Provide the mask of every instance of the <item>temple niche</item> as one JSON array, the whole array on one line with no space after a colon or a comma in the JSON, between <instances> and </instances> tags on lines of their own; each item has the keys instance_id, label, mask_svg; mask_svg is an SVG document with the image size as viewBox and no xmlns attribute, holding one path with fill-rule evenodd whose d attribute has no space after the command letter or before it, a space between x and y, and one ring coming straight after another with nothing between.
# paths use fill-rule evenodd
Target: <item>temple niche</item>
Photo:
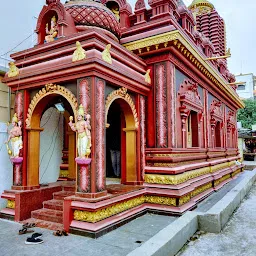
<instances>
[{"instance_id":1,"label":"temple niche","mask_svg":"<svg viewBox=\"0 0 256 256\"><path fill-rule=\"evenodd\" d=\"M126 0L106 1L96 1L91 0L67 1L64 5L58 0L47 0L41 11L36 28L39 43L35 47L11 55L14 61L10 65L10 70L3 81L16 93L15 104L20 134L16 135L23 143L16 157L10 157L13 167L14 178L12 188L1 195L7 202L7 207L0 212L0 217L12 218L16 221L36 222L40 224L46 217L51 225L59 223L69 232L81 232L96 238L140 214L155 212L180 215L195 208L200 201L225 185L243 171L243 165L238 162L236 112L244 106L231 84L235 78L228 70L226 58L230 56L223 33L223 21L212 4L207 1L196 0L188 7L181 1L174 0L150 1L148 8L144 0L137 0L133 13L130 5ZM217 31L215 24L217 20L221 22ZM37 199L27 204L30 197ZM50 147L53 151L47 150L48 143Z\"/></svg>"}]
</instances>

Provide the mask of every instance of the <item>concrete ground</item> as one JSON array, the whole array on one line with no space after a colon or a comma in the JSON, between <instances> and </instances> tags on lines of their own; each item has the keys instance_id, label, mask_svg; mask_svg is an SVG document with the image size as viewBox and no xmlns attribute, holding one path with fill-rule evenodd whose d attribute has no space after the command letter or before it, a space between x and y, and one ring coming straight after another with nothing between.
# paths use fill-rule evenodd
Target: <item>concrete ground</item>
<instances>
[{"instance_id":1,"label":"concrete ground","mask_svg":"<svg viewBox=\"0 0 256 256\"><path fill-rule=\"evenodd\" d=\"M181 252L177 255L182 256L192 256L190 255L199 256L255 256L256 254L256 184L254 184L249 194L245 198L240 206L237 210L224 228L222 232L218 234L209 234L201 235L198 240L189 242L189 244L183 248Z\"/></svg>"},{"instance_id":2,"label":"concrete ground","mask_svg":"<svg viewBox=\"0 0 256 256\"><path fill-rule=\"evenodd\" d=\"M58 237L54 236L52 231L38 228L32 228L36 232L43 233L43 237L44 243L36 245L26 245L25 242L26 238L31 234L18 235L18 231L21 227L21 224L0 219L0 256L34 256L49 255L54 256L67 255L106 256L124 256L138 247L168 225L174 221L177 217L150 214L146 214L107 234L97 239L93 239L80 236L73 235Z\"/></svg>"}]
</instances>

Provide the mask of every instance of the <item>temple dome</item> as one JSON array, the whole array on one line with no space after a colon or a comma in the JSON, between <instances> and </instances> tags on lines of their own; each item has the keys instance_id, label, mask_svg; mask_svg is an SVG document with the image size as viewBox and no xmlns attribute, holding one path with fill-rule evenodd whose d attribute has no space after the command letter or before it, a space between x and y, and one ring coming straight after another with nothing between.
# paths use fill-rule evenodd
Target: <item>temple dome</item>
<instances>
[{"instance_id":1,"label":"temple dome","mask_svg":"<svg viewBox=\"0 0 256 256\"><path fill-rule=\"evenodd\" d=\"M213 11L215 8L213 4L206 0L193 0L193 1L189 7L188 7L191 11L196 13L197 14L207 13Z\"/></svg>"},{"instance_id":2,"label":"temple dome","mask_svg":"<svg viewBox=\"0 0 256 256\"><path fill-rule=\"evenodd\" d=\"M102 28L107 30L111 32L116 36L119 38L120 36L120 28L119 23L114 13L105 6L102 3L90 0L86 0L80 1L75 0L67 2L66 2L65 6L65 10L71 15L74 20L76 26L94 26Z\"/></svg>"}]
</instances>

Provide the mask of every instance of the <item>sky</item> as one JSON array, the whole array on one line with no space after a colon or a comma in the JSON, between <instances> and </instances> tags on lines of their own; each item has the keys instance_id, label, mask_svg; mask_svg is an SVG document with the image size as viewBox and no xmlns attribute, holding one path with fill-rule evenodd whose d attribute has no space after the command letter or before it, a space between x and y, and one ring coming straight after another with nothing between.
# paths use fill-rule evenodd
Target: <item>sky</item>
<instances>
[{"instance_id":1,"label":"sky","mask_svg":"<svg viewBox=\"0 0 256 256\"><path fill-rule=\"evenodd\" d=\"M228 60L229 70L236 75L242 73L254 73L256 76L256 66L255 62L256 58L256 52L255 48L256 44L255 22L256 18L256 0L209 0L224 19L226 24L227 43L227 47L232 49L231 50L232 57ZM13 0L11 1L4 1L1 3L0 26L1 30L0 43L0 54L1 58L8 58L8 54L4 54L16 46L26 38L29 37L27 40L14 50L14 52L29 48L36 44L36 34L30 37L34 30L36 26L37 18L46 0ZM133 9L136 1L137 0L128 0ZM0 59L0 64L1 64L7 67L8 62ZM182 0L188 5L193 1L191 0ZM65 0L60 0L63 4Z\"/></svg>"}]
</instances>

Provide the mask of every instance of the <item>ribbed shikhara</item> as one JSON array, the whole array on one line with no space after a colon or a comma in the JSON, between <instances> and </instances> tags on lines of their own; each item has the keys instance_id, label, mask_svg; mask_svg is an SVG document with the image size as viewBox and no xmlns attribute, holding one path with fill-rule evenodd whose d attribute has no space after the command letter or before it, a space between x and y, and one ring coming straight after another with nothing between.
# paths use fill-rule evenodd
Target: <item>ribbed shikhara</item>
<instances>
[{"instance_id":1,"label":"ribbed shikhara","mask_svg":"<svg viewBox=\"0 0 256 256\"><path fill-rule=\"evenodd\" d=\"M213 45L215 49L215 54L219 54L221 56L225 55L226 51L226 41L225 28L225 24L223 18L221 17L220 16L216 10L211 11L211 12L202 14L197 16L197 30L202 33L210 40Z\"/></svg>"}]
</instances>

